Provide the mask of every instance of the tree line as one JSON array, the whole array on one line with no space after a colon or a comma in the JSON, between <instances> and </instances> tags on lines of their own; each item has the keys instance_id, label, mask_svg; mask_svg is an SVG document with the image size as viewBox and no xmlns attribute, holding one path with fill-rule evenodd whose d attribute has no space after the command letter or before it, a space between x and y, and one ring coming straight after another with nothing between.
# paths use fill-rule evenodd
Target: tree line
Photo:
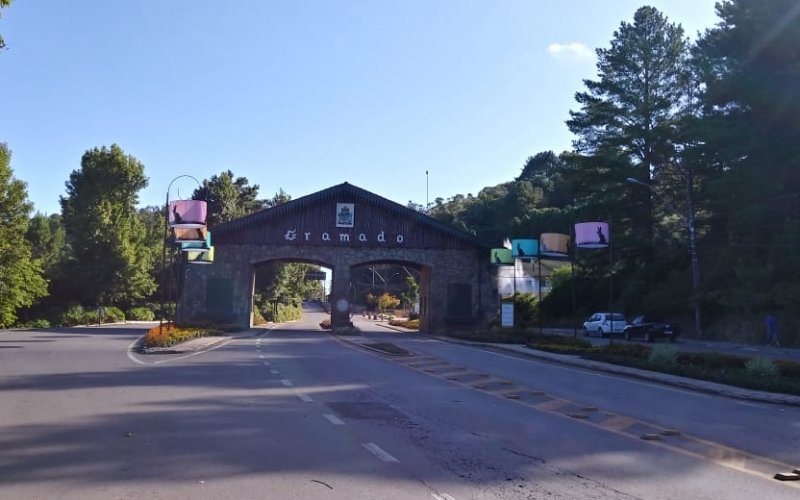
<instances>
[{"instance_id":1,"label":"tree line","mask_svg":"<svg viewBox=\"0 0 800 500\"><path fill-rule=\"evenodd\" d=\"M613 33L609 46L597 49L596 78L584 80L566 124L575 137L572 149L564 152L543 151L528 158L516 179L470 194L435 200L428 211L433 217L469 231L496 247L507 237L537 237L544 232L568 233L575 222L599 220L611 222L614 248L613 265L607 253L578 251L575 281L565 271L554 277L554 292L542 303L542 313L551 318L576 317L609 307L629 313L648 312L688 319L695 303L703 310L702 326L708 335L758 335L764 331L762 317L768 311L778 312L790 333L800 324L796 311L800 301L800 141L800 25L794 0L734 0L717 3L718 23L691 42L680 27L655 8L641 7ZM693 288L688 228L696 228L699 287ZM609 276L615 281L613 297L609 300ZM573 289L578 310L573 313Z\"/></svg>"}]
</instances>

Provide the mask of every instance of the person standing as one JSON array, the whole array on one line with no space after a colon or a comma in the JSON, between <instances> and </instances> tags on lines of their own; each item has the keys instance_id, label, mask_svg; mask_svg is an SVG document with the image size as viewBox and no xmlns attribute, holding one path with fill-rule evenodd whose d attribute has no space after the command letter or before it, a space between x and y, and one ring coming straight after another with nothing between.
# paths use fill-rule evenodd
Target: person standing
<instances>
[{"instance_id":1,"label":"person standing","mask_svg":"<svg viewBox=\"0 0 800 500\"><path fill-rule=\"evenodd\" d=\"M778 338L777 325L777 321L775 317L771 314L767 314L766 320L767 336L767 344L772 345L779 346Z\"/></svg>"}]
</instances>

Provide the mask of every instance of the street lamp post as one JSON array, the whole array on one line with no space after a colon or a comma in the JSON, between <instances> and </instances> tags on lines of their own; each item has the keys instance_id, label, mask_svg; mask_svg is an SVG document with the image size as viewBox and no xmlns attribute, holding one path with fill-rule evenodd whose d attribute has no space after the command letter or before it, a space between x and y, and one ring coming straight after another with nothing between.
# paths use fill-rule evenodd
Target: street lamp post
<instances>
[{"instance_id":1,"label":"street lamp post","mask_svg":"<svg viewBox=\"0 0 800 500\"><path fill-rule=\"evenodd\" d=\"M686 220L686 224L689 240L689 250L691 263L692 279L692 301L694 312L694 324L695 332L698 336L702 336L701 307L699 303L700 281L700 269L697 248L697 243L696 226L694 208L694 202L692 194L692 180L691 176L686 176L687 209ZM645 187L655 196L676 213L680 212L674 205L662 197L648 184L631 177L627 177L627 182Z\"/></svg>"}]
</instances>

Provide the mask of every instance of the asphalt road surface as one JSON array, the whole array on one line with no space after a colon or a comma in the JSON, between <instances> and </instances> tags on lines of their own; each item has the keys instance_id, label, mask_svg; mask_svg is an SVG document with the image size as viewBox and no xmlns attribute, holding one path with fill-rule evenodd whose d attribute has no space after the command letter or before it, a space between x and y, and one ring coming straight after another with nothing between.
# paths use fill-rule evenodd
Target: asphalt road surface
<instances>
[{"instance_id":1,"label":"asphalt road surface","mask_svg":"<svg viewBox=\"0 0 800 500\"><path fill-rule=\"evenodd\" d=\"M136 355L128 350L144 332L144 325L0 334L0 499L9 499L453 499L800 499L800 484L774 481L772 475L800 467L800 408L757 404L671 388L387 330L371 321L355 318L365 334L340 340L316 328L323 315L308 310L303 321L255 331L254 336L217 344L211 351L171 355ZM388 356L370 349L388 344L407 350L411 356Z\"/></svg>"}]
</instances>

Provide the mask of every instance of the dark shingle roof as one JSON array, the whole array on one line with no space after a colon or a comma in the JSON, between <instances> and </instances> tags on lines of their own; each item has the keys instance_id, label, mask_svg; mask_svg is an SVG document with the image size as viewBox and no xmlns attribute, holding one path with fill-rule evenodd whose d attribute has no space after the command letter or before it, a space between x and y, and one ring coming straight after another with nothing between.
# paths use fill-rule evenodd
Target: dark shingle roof
<instances>
[{"instance_id":1,"label":"dark shingle roof","mask_svg":"<svg viewBox=\"0 0 800 500\"><path fill-rule=\"evenodd\" d=\"M221 236L225 234L255 226L283 215L301 210L304 206L344 196L349 196L362 200L368 204L405 218L410 219L420 225L456 238L479 248L488 248L488 246L480 241L472 234L436 220L422 213L404 206L348 183L346 182L328 188L252 214L215 226L213 232L215 236Z\"/></svg>"}]
</instances>

